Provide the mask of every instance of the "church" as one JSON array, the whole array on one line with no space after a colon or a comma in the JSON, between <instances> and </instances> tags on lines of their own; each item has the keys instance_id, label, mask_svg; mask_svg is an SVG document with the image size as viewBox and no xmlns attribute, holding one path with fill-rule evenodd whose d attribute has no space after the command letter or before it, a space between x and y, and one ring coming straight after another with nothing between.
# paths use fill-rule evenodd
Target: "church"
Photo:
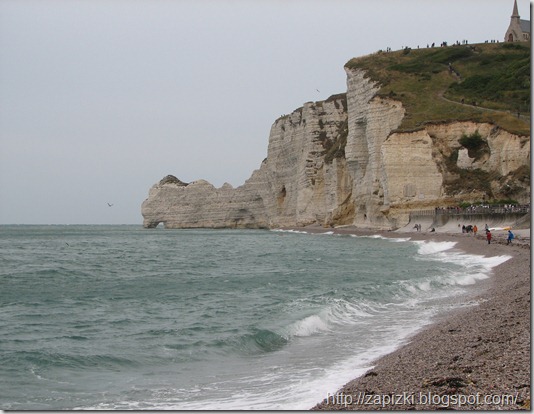
<instances>
[{"instance_id":1,"label":"church","mask_svg":"<svg viewBox=\"0 0 534 414\"><path fill-rule=\"evenodd\" d=\"M530 41L530 20L521 20L518 12L517 1L518 0L514 0L514 5L513 12L510 23L505 35L505 42Z\"/></svg>"}]
</instances>

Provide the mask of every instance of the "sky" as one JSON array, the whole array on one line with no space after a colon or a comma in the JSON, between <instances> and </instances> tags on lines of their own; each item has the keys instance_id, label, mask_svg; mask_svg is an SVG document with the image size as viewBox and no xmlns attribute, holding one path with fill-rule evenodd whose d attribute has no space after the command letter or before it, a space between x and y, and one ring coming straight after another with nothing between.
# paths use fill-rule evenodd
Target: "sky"
<instances>
[{"instance_id":1,"label":"sky","mask_svg":"<svg viewBox=\"0 0 534 414\"><path fill-rule=\"evenodd\" d=\"M0 224L142 224L141 205L151 186L169 173L186 182L204 179L219 187L227 181L235 187L243 184L266 157L270 127L280 115L290 113L310 101L318 101L346 91L346 76L343 67L349 59L381 50L424 47L428 44L466 40L472 43L503 39L512 14L513 0L74 0L0 0ZM530 19L530 1L517 0L521 19Z\"/></svg>"}]
</instances>

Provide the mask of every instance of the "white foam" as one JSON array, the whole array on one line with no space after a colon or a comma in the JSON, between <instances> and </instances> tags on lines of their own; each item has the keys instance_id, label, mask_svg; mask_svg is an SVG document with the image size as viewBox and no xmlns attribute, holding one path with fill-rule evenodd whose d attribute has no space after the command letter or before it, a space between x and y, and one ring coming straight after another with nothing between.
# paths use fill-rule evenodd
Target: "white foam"
<instances>
[{"instance_id":1,"label":"white foam","mask_svg":"<svg viewBox=\"0 0 534 414\"><path fill-rule=\"evenodd\" d=\"M440 286L464 286L476 284L477 281L483 280L488 278L493 268L509 260L511 256L505 255L488 257L481 255L468 254L455 251L450 251L456 244L456 242L413 241L418 247L418 255L421 255L415 259L452 263L461 266L461 270L452 271L448 274L439 276L433 280L433 283L421 282L414 288L405 287L410 291L415 293L417 289L427 291L431 289L433 284Z\"/></svg>"},{"instance_id":2,"label":"white foam","mask_svg":"<svg viewBox=\"0 0 534 414\"><path fill-rule=\"evenodd\" d=\"M324 332L331 331L331 327L352 325L359 322L364 318L369 318L378 312L377 308L365 303L354 304L342 299L335 299L331 303L321 310L314 314L303 318L293 323L286 328L281 330L281 335L288 339L292 337L305 337Z\"/></svg>"},{"instance_id":3,"label":"white foam","mask_svg":"<svg viewBox=\"0 0 534 414\"><path fill-rule=\"evenodd\" d=\"M487 279L489 277L487 274L483 273L471 273L473 274L458 275L456 278L456 283L459 285L463 286L468 285L472 285L476 283L479 280Z\"/></svg>"},{"instance_id":4,"label":"white foam","mask_svg":"<svg viewBox=\"0 0 534 414\"><path fill-rule=\"evenodd\" d=\"M458 243L454 242L446 242L424 241L414 241L414 243L419 246L418 249L418 253L422 255L426 255L433 254L451 249Z\"/></svg>"},{"instance_id":5,"label":"white foam","mask_svg":"<svg viewBox=\"0 0 534 414\"><path fill-rule=\"evenodd\" d=\"M410 236L406 238L396 237L387 237L380 235L376 234L372 235L360 235L350 234L351 237L360 238L364 238L377 239L389 241L394 242L406 242L411 240Z\"/></svg>"},{"instance_id":6,"label":"white foam","mask_svg":"<svg viewBox=\"0 0 534 414\"><path fill-rule=\"evenodd\" d=\"M386 238L389 240L393 242L406 242L411 240L411 238L409 237L405 238Z\"/></svg>"},{"instance_id":7,"label":"white foam","mask_svg":"<svg viewBox=\"0 0 534 414\"><path fill-rule=\"evenodd\" d=\"M418 284L418 288L423 291L430 291L431 289L430 281L425 281Z\"/></svg>"},{"instance_id":8,"label":"white foam","mask_svg":"<svg viewBox=\"0 0 534 414\"><path fill-rule=\"evenodd\" d=\"M503 263L512 258L512 256L504 255L500 256L486 257L483 258L483 264L485 267L490 269L499 265Z\"/></svg>"},{"instance_id":9,"label":"white foam","mask_svg":"<svg viewBox=\"0 0 534 414\"><path fill-rule=\"evenodd\" d=\"M260 405L251 408L258 409L308 410L323 399L339 390L346 383L373 368L373 363L380 357L390 353L401 346L409 337L429 322L424 316L415 323L399 325L384 333L387 337L387 341L380 341L388 345L380 345L376 343L357 353L348 357L325 369L318 376L316 371L303 381L295 381L284 387L283 394L279 392L271 402L262 401Z\"/></svg>"},{"instance_id":10,"label":"white foam","mask_svg":"<svg viewBox=\"0 0 534 414\"><path fill-rule=\"evenodd\" d=\"M318 315L312 315L307 317L302 320L298 321L291 326L289 330L290 336L303 337L310 336L316 333L320 332L324 332L329 330L326 322Z\"/></svg>"},{"instance_id":11,"label":"white foam","mask_svg":"<svg viewBox=\"0 0 534 414\"><path fill-rule=\"evenodd\" d=\"M402 333L400 330L396 332L394 338L388 338L388 345L376 346L372 347L365 351L341 361L337 364L327 369L324 374L304 385L306 386L294 387L293 395L300 395L300 401L293 403L289 402L284 405L283 409L294 410L308 410L329 395L333 395L345 384L353 379L362 375L368 370L373 368L373 363L379 358L392 352L401 346L406 339L422 327L423 324L420 326L408 328L404 327Z\"/></svg>"},{"instance_id":12,"label":"white foam","mask_svg":"<svg viewBox=\"0 0 534 414\"><path fill-rule=\"evenodd\" d=\"M286 233L303 234L309 234L308 232L304 231L295 230L289 229L272 229L269 231L275 232Z\"/></svg>"},{"instance_id":13,"label":"white foam","mask_svg":"<svg viewBox=\"0 0 534 414\"><path fill-rule=\"evenodd\" d=\"M370 317L378 311L376 307L364 302L362 302L355 304L342 299L335 299L329 307L322 312L331 323L341 325L353 324L358 319Z\"/></svg>"},{"instance_id":14,"label":"white foam","mask_svg":"<svg viewBox=\"0 0 534 414\"><path fill-rule=\"evenodd\" d=\"M512 257L508 255L494 256L487 257L482 255L467 254L458 252L448 252L458 243L454 242L445 242L423 241L413 241L418 247L418 253L425 256L432 255L431 259L440 261L447 262L469 267L476 266L481 266L486 269L490 269L499 265L505 262Z\"/></svg>"},{"instance_id":15,"label":"white foam","mask_svg":"<svg viewBox=\"0 0 534 414\"><path fill-rule=\"evenodd\" d=\"M425 257L421 258L425 260L439 261L447 263L453 263L466 268L468 271L476 267L481 268L488 271L512 258L508 255L494 256L487 257L482 255L468 254L455 251L446 251L452 247L444 248L448 246L437 246L433 244L425 244L420 246L418 252ZM453 242L444 242L447 243L455 243Z\"/></svg>"}]
</instances>

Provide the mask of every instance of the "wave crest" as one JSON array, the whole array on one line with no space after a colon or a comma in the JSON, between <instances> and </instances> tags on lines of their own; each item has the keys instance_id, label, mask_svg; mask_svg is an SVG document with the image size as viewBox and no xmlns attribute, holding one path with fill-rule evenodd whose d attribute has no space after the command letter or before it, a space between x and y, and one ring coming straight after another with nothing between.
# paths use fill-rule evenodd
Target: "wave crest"
<instances>
[{"instance_id":1,"label":"wave crest","mask_svg":"<svg viewBox=\"0 0 534 414\"><path fill-rule=\"evenodd\" d=\"M452 249L458 242L446 242L424 241L414 241L415 244L418 245L418 253L422 255L426 255L433 254L441 252Z\"/></svg>"}]
</instances>

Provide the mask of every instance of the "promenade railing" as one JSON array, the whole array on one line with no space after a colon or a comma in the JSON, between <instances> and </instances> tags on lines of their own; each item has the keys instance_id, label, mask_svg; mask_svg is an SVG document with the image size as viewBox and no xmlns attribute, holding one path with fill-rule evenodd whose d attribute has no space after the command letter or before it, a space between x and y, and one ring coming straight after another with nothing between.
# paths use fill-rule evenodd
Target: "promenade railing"
<instances>
[{"instance_id":1,"label":"promenade railing","mask_svg":"<svg viewBox=\"0 0 534 414\"><path fill-rule=\"evenodd\" d=\"M455 207L439 208L423 210L415 210L410 213L410 218L415 217L428 216L447 215L451 216L458 215L474 215L497 214L506 214L510 213L519 214L526 214L530 212L530 205L472 205L464 208L460 207Z\"/></svg>"}]
</instances>

